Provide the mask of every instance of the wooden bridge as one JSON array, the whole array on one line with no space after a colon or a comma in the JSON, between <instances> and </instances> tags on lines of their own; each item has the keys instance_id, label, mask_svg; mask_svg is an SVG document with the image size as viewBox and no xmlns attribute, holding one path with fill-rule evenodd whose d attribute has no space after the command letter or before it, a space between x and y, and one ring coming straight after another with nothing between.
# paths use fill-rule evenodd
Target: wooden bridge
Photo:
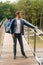
<instances>
[{"instance_id":1,"label":"wooden bridge","mask_svg":"<svg viewBox=\"0 0 43 65\"><path fill-rule=\"evenodd\" d=\"M17 43L17 56L16 60L14 60L13 55L13 43L12 36L9 34L5 33L4 35L3 46L1 52L0 61L0 65L38 65L38 64L30 49L29 46L26 41L24 37L23 36L24 49L26 53L26 55L29 57L27 59L23 58L21 54L20 49L18 42Z\"/></svg>"},{"instance_id":2,"label":"wooden bridge","mask_svg":"<svg viewBox=\"0 0 43 65\"><path fill-rule=\"evenodd\" d=\"M13 52L13 40L11 34L5 33L4 28L4 24L0 30L1 34L0 35L0 39L2 39L2 42L1 41L0 43L2 43L2 48L1 46L0 53L0 65L39 65L37 61L36 60L36 59L33 54L25 38L24 39L24 35L23 37L22 35L23 39L24 50L26 54L28 57L27 59L22 56L20 50L20 48L18 40L17 41L17 56L16 60L14 59ZM1 37L3 36L3 40ZM1 33L1 31L2 31L2 32ZM3 32L3 35L2 34Z\"/></svg>"}]
</instances>

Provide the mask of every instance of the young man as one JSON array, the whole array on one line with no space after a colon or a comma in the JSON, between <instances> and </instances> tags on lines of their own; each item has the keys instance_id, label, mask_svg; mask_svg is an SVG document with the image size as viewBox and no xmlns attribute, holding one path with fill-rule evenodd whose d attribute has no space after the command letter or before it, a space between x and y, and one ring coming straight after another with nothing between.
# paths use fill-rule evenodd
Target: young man
<instances>
[{"instance_id":1,"label":"young man","mask_svg":"<svg viewBox=\"0 0 43 65\"><path fill-rule=\"evenodd\" d=\"M14 48L13 46L14 50L14 59L16 59L16 51L17 39L18 39L20 46L22 55L26 58L28 57L26 56L24 51L22 38L22 34L24 34L24 25L25 25L29 27L34 29L35 27L31 24L25 20L23 19L22 18L21 12L19 11L17 11L16 14L16 18L14 18L13 22L12 20L11 29L11 33L13 38L14 44Z\"/></svg>"}]
</instances>

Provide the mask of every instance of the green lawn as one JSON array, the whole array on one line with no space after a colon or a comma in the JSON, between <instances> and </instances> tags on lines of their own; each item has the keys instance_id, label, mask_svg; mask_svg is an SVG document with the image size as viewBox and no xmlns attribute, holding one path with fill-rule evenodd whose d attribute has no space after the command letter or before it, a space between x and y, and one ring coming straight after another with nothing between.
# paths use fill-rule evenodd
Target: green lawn
<instances>
[{"instance_id":1,"label":"green lawn","mask_svg":"<svg viewBox=\"0 0 43 65\"><path fill-rule=\"evenodd\" d=\"M36 38L36 48L43 48L43 42L37 35ZM32 48L34 48L34 37L31 36L31 38L30 36L28 41L28 35L26 38L27 42L31 44ZM43 36L41 36L42 37L43 39Z\"/></svg>"},{"instance_id":2,"label":"green lawn","mask_svg":"<svg viewBox=\"0 0 43 65\"><path fill-rule=\"evenodd\" d=\"M43 42L37 35L36 38L36 48L43 48ZM32 47L34 47L34 37L29 37L29 41Z\"/></svg>"},{"instance_id":3,"label":"green lawn","mask_svg":"<svg viewBox=\"0 0 43 65\"><path fill-rule=\"evenodd\" d=\"M43 36L41 36L42 38L43 40Z\"/></svg>"}]
</instances>

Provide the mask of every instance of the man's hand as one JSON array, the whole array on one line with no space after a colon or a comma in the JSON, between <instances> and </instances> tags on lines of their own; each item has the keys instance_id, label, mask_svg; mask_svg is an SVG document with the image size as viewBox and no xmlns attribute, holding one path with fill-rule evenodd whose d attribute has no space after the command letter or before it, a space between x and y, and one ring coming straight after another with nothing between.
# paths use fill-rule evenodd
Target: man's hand
<instances>
[{"instance_id":1,"label":"man's hand","mask_svg":"<svg viewBox=\"0 0 43 65\"><path fill-rule=\"evenodd\" d=\"M35 32L37 32L38 27L35 26L34 29Z\"/></svg>"},{"instance_id":2,"label":"man's hand","mask_svg":"<svg viewBox=\"0 0 43 65\"><path fill-rule=\"evenodd\" d=\"M12 34L13 39L14 38L14 34Z\"/></svg>"}]
</instances>

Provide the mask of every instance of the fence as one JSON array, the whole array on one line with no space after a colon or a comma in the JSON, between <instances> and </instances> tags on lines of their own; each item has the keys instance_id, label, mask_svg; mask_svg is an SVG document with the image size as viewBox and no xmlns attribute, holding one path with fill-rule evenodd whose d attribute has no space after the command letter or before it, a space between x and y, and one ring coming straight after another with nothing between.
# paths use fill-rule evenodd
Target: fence
<instances>
[{"instance_id":1,"label":"fence","mask_svg":"<svg viewBox=\"0 0 43 65\"><path fill-rule=\"evenodd\" d=\"M30 47L30 48L34 55L39 64L40 65L41 65L41 62L43 65L42 59L43 61L43 32L38 29L37 30L36 29L37 33L32 29L27 27L26 25L24 28L25 29L24 32L24 36L28 43Z\"/></svg>"},{"instance_id":2,"label":"fence","mask_svg":"<svg viewBox=\"0 0 43 65\"><path fill-rule=\"evenodd\" d=\"M1 21L0 26L0 52L1 54L1 49L3 44L4 34L4 23L8 20L5 18Z\"/></svg>"}]
</instances>

